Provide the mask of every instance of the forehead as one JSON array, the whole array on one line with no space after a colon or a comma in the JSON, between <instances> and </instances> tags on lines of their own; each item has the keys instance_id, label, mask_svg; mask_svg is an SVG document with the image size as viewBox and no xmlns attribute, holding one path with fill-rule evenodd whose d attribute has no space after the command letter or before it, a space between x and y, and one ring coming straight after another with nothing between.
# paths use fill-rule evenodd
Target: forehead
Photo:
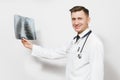
<instances>
[{"instance_id":1,"label":"forehead","mask_svg":"<svg viewBox=\"0 0 120 80\"><path fill-rule=\"evenodd\" d=\"M81 11L72 12L71 15L73 17L87 17L87 16L83 10Z\"/></svg>"}]
</instances>

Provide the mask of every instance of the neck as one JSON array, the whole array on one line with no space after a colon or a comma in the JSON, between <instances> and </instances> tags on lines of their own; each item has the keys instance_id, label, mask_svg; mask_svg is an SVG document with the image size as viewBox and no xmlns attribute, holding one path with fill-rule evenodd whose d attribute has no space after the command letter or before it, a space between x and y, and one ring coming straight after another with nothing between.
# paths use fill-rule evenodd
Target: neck
<instances>
[{"instance_id":1,"label":"neck","mask_svg":"<svg viewBox=\"0 0 120 80\"><path fill-rule=\"evenodd\" d=\"M85 30L89 28L87 26L85 29L79 32L77 32L78 35L85 31Z\"/></svg>"}]
</instances>

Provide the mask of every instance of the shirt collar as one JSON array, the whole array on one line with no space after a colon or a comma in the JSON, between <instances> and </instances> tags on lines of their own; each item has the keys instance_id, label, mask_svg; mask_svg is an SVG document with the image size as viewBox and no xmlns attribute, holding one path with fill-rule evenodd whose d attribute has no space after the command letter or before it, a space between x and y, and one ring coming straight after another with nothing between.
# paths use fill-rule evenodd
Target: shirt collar
<instances>
[{"instance_id":1,"label":"shirt collar","mask_svg":"<svg viewBox=\"0 0 120 80\"><path fill-rule=\"evenodd\" d=\"M83 33L77 34L81 37L79 38L83 38L85 34L87 34L90 30L88 27L87 29L82 32Z\"/></svg>"}]
</instances>

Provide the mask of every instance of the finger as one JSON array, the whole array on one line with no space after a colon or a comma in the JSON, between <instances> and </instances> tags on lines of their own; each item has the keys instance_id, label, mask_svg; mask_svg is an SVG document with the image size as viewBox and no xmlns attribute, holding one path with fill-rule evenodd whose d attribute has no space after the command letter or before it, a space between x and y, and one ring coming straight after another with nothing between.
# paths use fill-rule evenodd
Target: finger
<instances>
[{"instance_id":1,"label":"finger","mask_svg":"<svg viewBox=\"0 0 120 80\"><path fill-rule=\"evenodd\" d=\"M25 40L24 36L22 39L21 37L21 40Z\"/></svg>"},{"instance_id":2,"label":"finger","mask_svg":"<svg viewBox=\"0 0 120 80\"><path fill-rule=\"evenodd\" d=\"M23 40L20 41L24 44L26 42Z\"/></svg>"},{"instance_id":3,"label":"finger","mask_svg":"<svg viewBox=\"0 0 120 80\"><path fill-rule=\"evenodd\" d=\"M22 41L27 42L28 40L24 38L22 38Z\"/></svg>"},{"instance_id":4,"label":"finger","mask_svg":"<svg viewBox=\"0 0 120 80\"><path fill-rule=\"evenodd\" d=\"M25 39L23 39L20 41L24 44L27 42L29 42Z\"/></svg>"}]
</instances>

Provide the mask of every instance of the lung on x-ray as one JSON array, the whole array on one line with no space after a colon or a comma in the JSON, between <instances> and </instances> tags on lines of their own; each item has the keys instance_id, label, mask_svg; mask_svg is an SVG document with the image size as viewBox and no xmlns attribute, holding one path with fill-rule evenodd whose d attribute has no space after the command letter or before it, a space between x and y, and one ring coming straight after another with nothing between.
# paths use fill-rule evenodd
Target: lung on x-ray
<instances>
[{"instance_id":1,"label":"lung on x-ray","mask_svg":"<svg viewBox=\"0 0 120 80\"><path fill-rule=\"evenodd\" d=\"M15 35L17 39L21 39L24 38L30 40L36 40L36 33L34 24L34 20L32 18L24 17L19 15L15 15L14 18L14 25Z\"/></svg>"}]
</instances>

